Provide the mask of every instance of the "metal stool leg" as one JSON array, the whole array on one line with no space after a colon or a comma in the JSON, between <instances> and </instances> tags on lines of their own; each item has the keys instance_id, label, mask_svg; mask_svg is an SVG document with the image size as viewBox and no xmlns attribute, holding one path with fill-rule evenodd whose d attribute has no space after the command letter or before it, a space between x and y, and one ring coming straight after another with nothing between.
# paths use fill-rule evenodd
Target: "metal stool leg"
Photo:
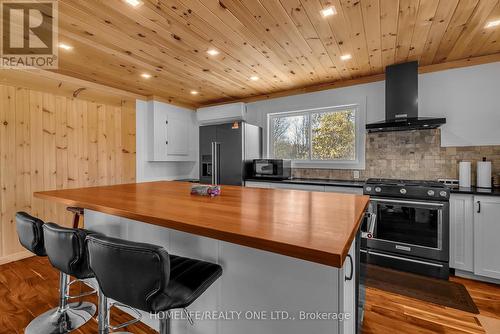
<instances>
[{"instance_id":1,"label":"metal stool leg","mask_svg":"<svg viewBox=\"0 0 500 334\"><path fill-rule=\"evenodd\" d=\"M160 321L160 325L159 334L171 334L171 324L170 313L166 311L164 316Z\"/></svg>"},{"instance_id":2,"label":"metal stool leg","mask_svg":"<svg viewBox=\"0 0 500 334\"><path fill-rule=\"evenodd\" d=\"M101 334L108 334L109 332L109 310L107 298L99 288L99 300L98 321L98 333Z\"/></svg>"},{"instance_id":3,"label":"metal stool leg","mask_svg":"<svg viewBox=\"0 0 500 334\"><path fill-rule=\"evenodd\" d=\"M80 327L90 320L96 311L96 306L91 303L85 302L67 303L67 292L69 280L69 276L61 272L60 275L60 286L59 307L50 310L35 318L25 329L25 334L37 334L44 333L59 334L68 333Z\"/></svg>"}]
</instances>

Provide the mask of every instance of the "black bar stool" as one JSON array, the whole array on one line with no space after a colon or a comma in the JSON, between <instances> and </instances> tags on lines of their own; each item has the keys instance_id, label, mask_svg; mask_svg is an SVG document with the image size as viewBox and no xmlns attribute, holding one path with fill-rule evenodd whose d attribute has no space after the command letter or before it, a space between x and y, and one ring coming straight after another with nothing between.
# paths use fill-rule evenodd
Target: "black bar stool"
<instances>
[{"instance_id":1,"label":"black bar stool","mask_svg":"<svg viewBox=\"0 0 500 334\"><path fill-rule=\"evenodd\" d=\"M80 327L89 321L96 312L96 306L88 302L80 302L69 303L69 299L79 298L90 295L96 292L95 290L74 296L69 295L69 289L72 284L81 280L94 277L93 273L89 267L87 250L86 249L86 237L91 233L82 229L77 229L65 228L52 223L47 223L43 225L43 230L45 249L49 260L53 267L60 271L59 302L59 306L44 313L31 322L25 331L26 334L57 333L68 333ZM76 277L76 280L70 281L70 276Z\"/></svg>"},{"instance_id":2,"label":"black bar stool","mask_svg":"<svg viewBox=\"0 0 500 334\"><path fill-rule=\"evenodd\" d=\"M61 270L60 277L60 290L59 307L48 311L32 320L25 330L25 334L58 334L67 333L79 327L88 321L95 314L96 306L86 302L68 303L68 299L80 297L92 293L88 293L78 296L69 296L67 292L69 285L75 282L68 283L69 278L68 273L80 278L84 278L93 276L88 266L88 259L82 246L88 233L75 231L78 236L74 236L68 231L64 231L64 235L60 238L55 238L59 228L54 224L46 224L41 220L24 212L17 212L16 217L16 227L20 243L27 249L39 256L45 256L49 253L49 259L54 266ZM59 265L66 260L69 266Z\"/></svg>"},{"instance_id":3,"label":"black bar stool","mask_svg":"<svg viewBox=\"0 0 500 334\"><path fill-rule=\"evenodd\" d=\"M119 305L152 313L159 313L163 315L160 320L160 334L171 334L169 311L173 309L186 308L193 302L222 275L222 267L216 264L198 260L171 255L162 247L154 245L134 242L109 237L92 235L87 238L90 261L90 266L94 273L99 286L99 334L108 334L110 329L115 330L124 327L140 320L140 316L134 320L115 327L109 325L109 309L107 298L111 298Z\"/></svg>"}]
</instances>

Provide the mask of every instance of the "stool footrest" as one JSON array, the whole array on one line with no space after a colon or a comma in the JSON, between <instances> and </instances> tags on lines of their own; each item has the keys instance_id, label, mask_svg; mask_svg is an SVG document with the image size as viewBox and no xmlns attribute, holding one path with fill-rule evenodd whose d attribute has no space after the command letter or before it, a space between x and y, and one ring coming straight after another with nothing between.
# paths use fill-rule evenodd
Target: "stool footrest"
<instances>
[{"instance_id":1,"label":"stool footrest","mask_svg":"<svg viewBox=\"0 0 500 334\"><path fill-rule=\"evenodd\" d=\"M112 302L114 303L110 303L109 309L110 308L114 306L120 306L120 307L128 309L135 313L136 317L136 318L118 325L116 326L108 325L109 328L114 331L128 326L138 322L142 319L142 314L137 310L136 309L124 304L116 302Z\"/></svg>"},{"instance_id":2,"label":"stool footrest","mask_svg":"<svg viewBox=\"0 0 500 334\"><path fill-rule=\"evenodd\" d=\"M97 289L96 288L92 286L93 290L79 294L80 295L69 295L69 293L67 293L63 296L67 299L72 299L79 298L91 295L97 293ZM65 290L69 292L70 288L71 285L77 282L81 282L86 283L82 280L78 279L75 279L71 281L66 285L67 289ZM87 284L85 285L89 285L91 284Z\"/></svg>"}]
</instances>

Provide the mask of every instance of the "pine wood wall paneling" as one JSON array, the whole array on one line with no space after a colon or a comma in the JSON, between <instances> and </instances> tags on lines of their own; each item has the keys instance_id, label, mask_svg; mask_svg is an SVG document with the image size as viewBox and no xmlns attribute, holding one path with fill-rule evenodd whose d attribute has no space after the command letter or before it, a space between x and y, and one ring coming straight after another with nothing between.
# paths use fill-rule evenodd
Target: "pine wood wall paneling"
<instances>
[{"instance_id":1,"label":"pine wood wall paneling","mask_svg":"<svg viewBox=\"0 0 500 334\"><path fill-rule=\"evenodd\" d=\"M69 166L68 159L68 108L71 104L68 103L67 98L59 96L56 96L55 104L56 132L56 139L55 143L56 147L56 189L64 189L68 188L68 179L69 175L68 170ZM56 208L58 222L67 222L70 218L70 213L65 210L65 208L58 204Z\"/></svg>"},{"instance_id":2,"label":"pine wood wall paneling","mask_svg":"<svg viewBox=\"0 0 500 334\"><path fill-rule=\"evenodd\" d=\"M121 106L108 105L5 85L0 86L0 264L30 255L18 242L14 216L16 211L26 211L47 221L52 221L69 227L72 222L72 216L64 206L33 198L33 192L39 190L59 189L89 186L100 184L105 185L126 182L135 182L135 101L123 101Z\"/></svg>"},{"instance_id":3,"label":"pine wood wall paneling","mask_svg":"<svg viewBox=\"0 0 500 334\"><path fill-rule=\"evenodd\" d=\"M122 132L121 130L122 138L122 150L123 154L121 155L122 161L122 183L133 183L136 179L136 138L135 125L136 123L135 102L129 101L123 101L122 106L122 113L121 122Z\"/></svg>"},{"instance_id":4,"label":"pine wood wall paneling","mask_svg":"<svg viewBox=\"0 0 500 334\"><path fill-rule=\"evenodd\" d=\"M16 204L16 132L15 133L16 126L15 113L10 112L15 109L15 87L1 87L1 108L0 148L1 156L0 163L6 166L10 166L10 168L2 170L0 183L1 191L1 200L2 206L1 210L2 230L2 255L12 252L14 253L18 248L10 237L15 230L14 216Z\"/></svg>"},{"instance_id":5,"label":"pine wood wall paneling","mask_svg":"<svg viewBox=\"0 0 500 334\"><path fill-rule=\"evenodd\" d=\"M55 108L55 96L45 92L42 97L43 104L42 107L42 129L43 151L43 166L44 170L43 177L43 189L56 189L56 140ZM56 207L55 203L48 202L44 202L44 212L43 216L45 220L54 219L56 218Z\"/></svg>"}]
</instances>

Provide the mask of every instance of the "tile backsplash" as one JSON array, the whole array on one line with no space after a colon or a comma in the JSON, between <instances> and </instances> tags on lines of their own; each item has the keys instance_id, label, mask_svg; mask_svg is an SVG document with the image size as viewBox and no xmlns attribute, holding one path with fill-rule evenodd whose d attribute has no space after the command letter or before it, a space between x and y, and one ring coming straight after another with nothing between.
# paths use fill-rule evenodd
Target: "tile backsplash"
<instances>
[{"instance_id":1,"label":"tile backsplash","mask_svg":"<svg viewBox=\"0 0 500 334\"><path fill-rule=\"evenodd\" d=\"M366 137L366 169L360 171L360 179L366 179L371 177L413 179L436 180L440 178L458 179L458 162L463 161L472 161L472 183L475 184L476 177L475 172L475 162L485 157L492 162L492 173L498 185L500 175L500 145L490 146L448 147L440 147L440 129L427 130L394 132L368 133ZM353 170L327 169L314 169L296 168L293 172L293 177L314 178L324 178L348 180L353 179Z\"/></svg>"}]
</instances>

